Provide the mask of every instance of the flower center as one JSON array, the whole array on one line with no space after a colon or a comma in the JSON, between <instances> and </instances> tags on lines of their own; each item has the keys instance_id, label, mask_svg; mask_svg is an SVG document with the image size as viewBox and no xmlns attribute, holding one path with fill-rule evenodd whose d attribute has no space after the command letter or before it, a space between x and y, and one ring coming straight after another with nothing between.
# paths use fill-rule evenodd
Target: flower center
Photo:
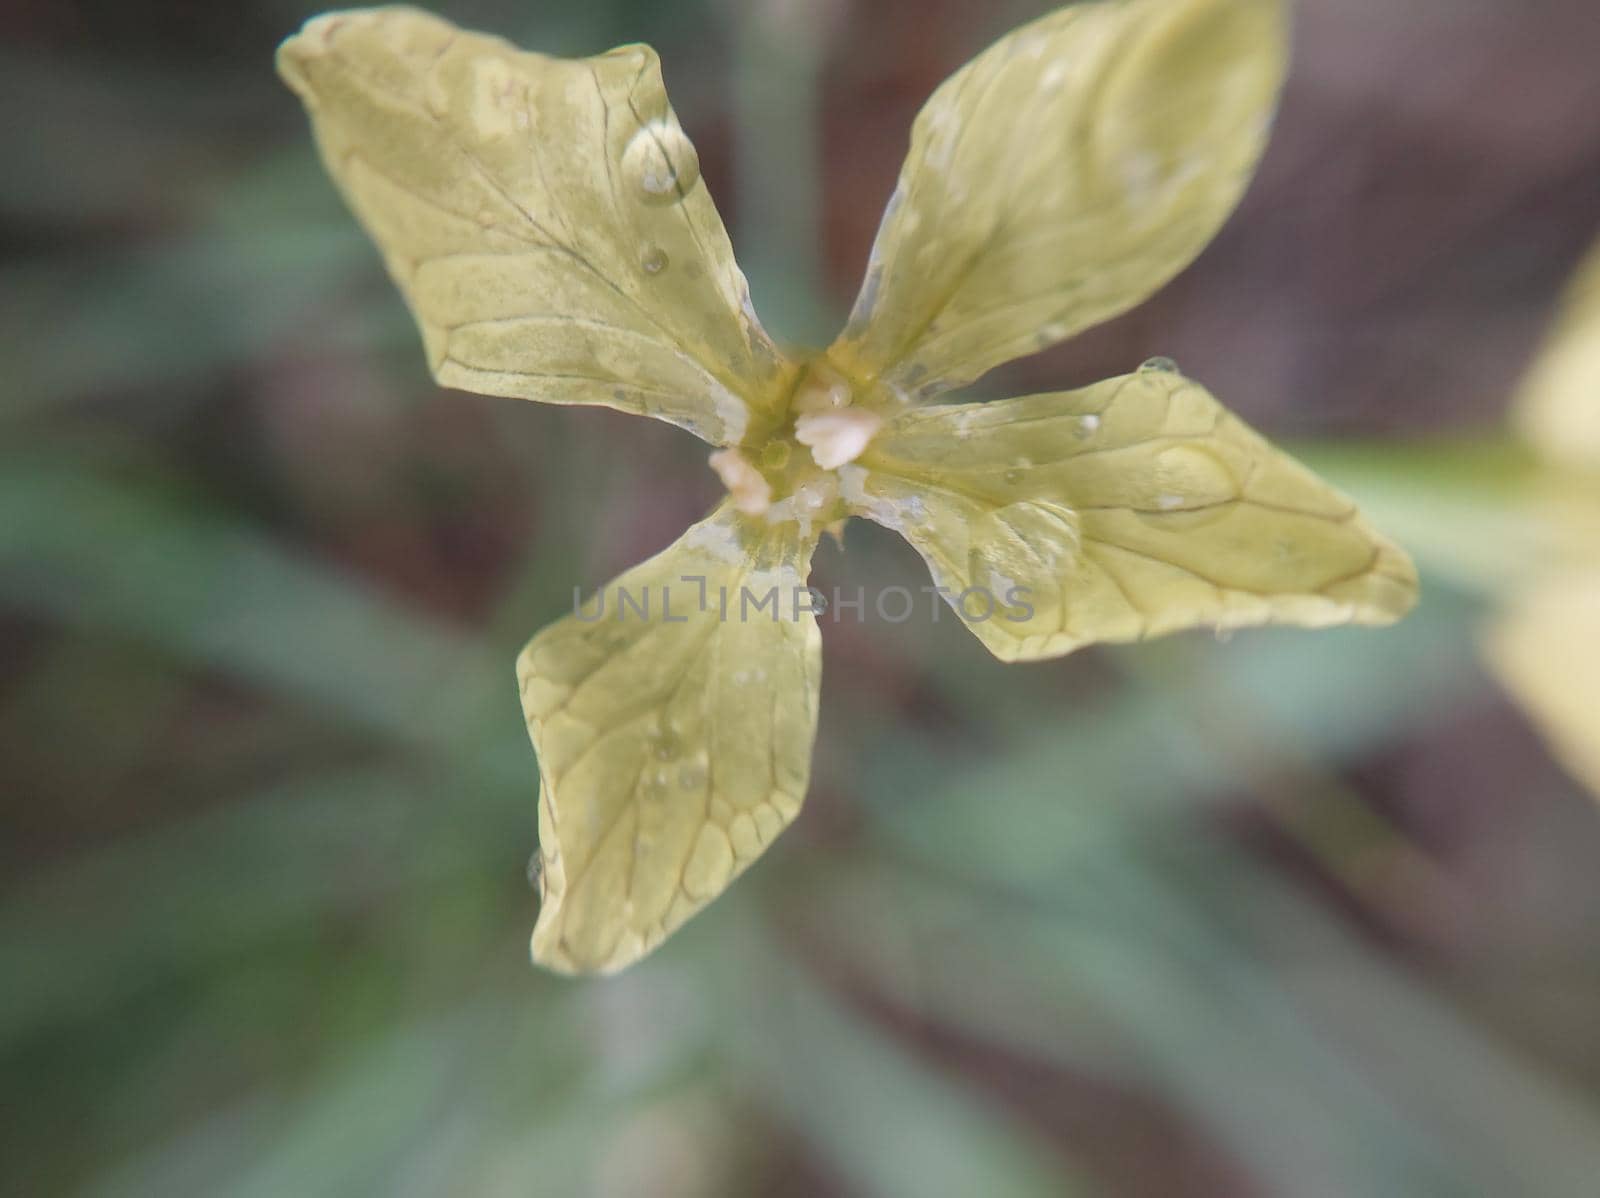
<instances>
[{"instance_id":1,"label":"flower center","mask_svg":"<svg viewBox=\"0 0 1600 1198\"><path fill-rule=\"evenodd\" d=\"M777 523L796 520L808 534L813 523L831 524L847 515L838 471L860 457L884 422L879 412L857 404L855 390L849 380L822 357L810 362L800 379L777 431L764 439L716 452L710 460L739 511Z\"/></svg>"}]
</instances>

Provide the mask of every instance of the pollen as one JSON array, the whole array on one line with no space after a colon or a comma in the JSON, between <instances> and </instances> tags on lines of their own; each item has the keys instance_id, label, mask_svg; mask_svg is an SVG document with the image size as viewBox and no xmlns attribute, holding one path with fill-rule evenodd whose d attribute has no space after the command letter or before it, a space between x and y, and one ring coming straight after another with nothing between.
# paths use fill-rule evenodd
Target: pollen
<instances>
[{"instance_id":1,"label":"pollen","mask_svg":"<svg viewBox=\"0 0 1600 1198\"><path fill-rule=\"evenodd\" d=\"M819 360L811 363L796 390L791 409L799 416L831 412L849 407L853 400L852 387L844 375L825 361Z\"/></svg>"},{"instance_id":2,"label":"pollen","mask_svg":"<svg viewBox=\"0 0 1600 1198\"><path fill-rule=\"evenodd\" d=\"M821 470L832 471L857 460L883 424L882 417L872 411L854 405L855 395L850 381L825 359L812 362L794 395L794 440L810 450L815 463Z\"/></svg>"},{"instance_id":3,"label":"pollen","mask_svg":"<svg viewBox=\"0 0 1600 1198\"><path fill-rule=\"evenodd\" d=\"M807 363L782 414L775 423L742 445L721 449L709 461L727 490L733 506L744 515L763 518L770 524L798 523L808 537L813 527L829 524L845 516L839 472L861 457L886 423L877 403L858 403L858 385L822 355Z\"/></svg>"},{"instance_id":4,"label":"pollen","mask_svg":"<svg viewBox=\"0 0 1600 1198\"><path fill-rule=\"evenodd\" d=\"M759 516L767 513L772 504L772 487L764 475L736 449L723 449L711 455L710 464L728 490L735 507L746 515Z\"/></svg>"},{"instance_id":5,"label":"pollen","mask_svg":"<svg viewBox=\"0 0 1600 1198\"><path fill-rule=\"evenodd\" d=\"M845 408L838 410L802 413L795 421L795 439L809 449L817 466L824 470L832 471L853 462L862 455L882 425L882 418L876 413L861 408Z\"/></svg>"}]
</instances>

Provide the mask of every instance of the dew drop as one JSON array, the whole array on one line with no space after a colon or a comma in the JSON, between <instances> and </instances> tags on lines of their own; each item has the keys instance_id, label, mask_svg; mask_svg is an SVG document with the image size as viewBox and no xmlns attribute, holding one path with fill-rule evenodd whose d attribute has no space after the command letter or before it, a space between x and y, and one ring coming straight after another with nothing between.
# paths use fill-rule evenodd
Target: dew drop
<instances>
[{"instance_id":1,"label":"dew drop","mask_svg":"<svg viewBox=\"0 0 1600 1198\"><path fill-rule=\"evenodd\" d=\"M691 142L674 120L657 119L641 127L625 148L622 159L623 172L646 204L663 205L679 202L701 178L697 154Z\"/></svg>"},{"instance_id":2,"label":"dew drop","mask_svg":"<svg viewBox=\"0 0 1600 1198\"><path fill-rule=\"evenodd\" d=\"M1073 435L1079 440L1090 440L1099 430L1103 421L1100 415L1091 413L1080 417Z\"/></svg>"},{"instance_id":3,"label":"dew drop","mask_svg":"<svg viewBox=\"0 0 1600 1198\"><path fill-rule=\"evenodd\" d=\"M658 247L651 247L644 255L641 261L641 268L648 275L655 276L666 270L670 263L669 257L665 251Z\"/></svg>"},{"instance_id":4,"label":"dew drop","mask_svg":"<svg viewBox=\"0 0 1600 1198\"><path fill-rule=\"evenodd\" d=\"M542 882L543 868L541 854L536 850L529 857L526 867L526 875L530 888L537 892L542 891Z\"/></svg>"},{"instance_id":5,"label":"dew drop","mask_svg":"<svg viewBox=\"0 0 1600 1198\"><path fill-rule=\"evenodd\" d=\"M1139 368L1141 373L1150 374L1180 374L1180 368L1177 362L1169 357L1154 357L1143 363Z\"/></svg>"},{"instance_id":6,"label":"dew drop","mask_svg":"<svg viewBox=\"0 0 1600 1198\"><path fill-rule=\"evenodd\" d=\"M663 730L654 738L652 749L654 755L658 760L667 761L679 755L682 746L676 735L669 730Z\"/></svg>"},{"instance_id":7,"label":"dew drop","mask_svg":"<svg viewBox=\"0 0 1600 1198\"><path fill-rule=\"evenodd\" d=\"M1068 326L1061 324L1050 324L1040 330L1037 336L1036 344L1040 350L1047 349L1057 344L1066 338L1069 332Z\"/></svg>"},{"instance_id":8,"label":"dew drop","mask_svg":"<svg viewBox=\"0 0 1600 1198\"><path fill-rule=\"evenodd\" d=\"M697 763L686 764L679 772L679 785L686 790L698 790L705 785L707 778L707 772L704 766Z\"/></svg>"}]
</instances>

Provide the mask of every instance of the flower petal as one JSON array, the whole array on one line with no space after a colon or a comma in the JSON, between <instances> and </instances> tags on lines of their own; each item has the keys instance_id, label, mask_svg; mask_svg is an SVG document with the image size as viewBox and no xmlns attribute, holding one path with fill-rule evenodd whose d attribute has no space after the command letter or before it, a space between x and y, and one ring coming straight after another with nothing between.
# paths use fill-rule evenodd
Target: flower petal
<instances>
[{"instance_id":1,"label":"flower petal","mask_svg":"<svg viewBox=\"0 0 1600 1198\"><path fill-rule=\"evenodd\" d=\"M897 529L916 547L969 626L998 657L1011 661L1056 657L1095 642L1127 642L1198 626L1228 629L1272 623L1311 626L1393 623L1413 606L1419 585L1408 555L1368 527L1350 501L1232 417L1199 385L1159 365L1087 389L976 405L938 406L907 411L887 426L861 460L848 489L862 514Z\"/></svg>"},{"instance_id":2,"label":"flower petal","mask_svg":"<svg viewBox=\"0 0 1600 1198\"><path fill-rule=\"evenodd\" d=\"M1495 671L1551 743L1559 758L1596 796L1600 796L1600 569L1592 568L1558 576L1527 590L1493 626L1488 637L1488 658Z\"/></svg>"},{"instance_id":3,"label":"flower petal","mask_svg":"<svg viewBox=\"0 0 1600 1198\"><path fill-rule=\"evenodd\" d=\"M668 102L655 52L631 45L584 61L520 52L500 39L462 31L418 9L389 8L329 14L314 20L278 52L279 72L306 103L327 168L377 244L421 327L430 366L441 385L558 403L593 403L661 418L722 446L741 441L752 416L775 407L794 375L755 318L724 227L700 177L697 157Z\"/></svg>"},{"instance_id":4,"label":"flower petal","mask_svg":"<svg viewBox=\"0 0 1600 1198\"><path fill-rule=\"evenodd\" d=\"M1515 412L1517 421L1528 440L1551 460L1581 469L1600 470L1600 246L1596 247L1584 263L1564 300L1558 324L1522 390Z\"/></svg>"},{"instance_id":5,"label":"flower petal","mask_svg":"<svg viewBox=\"0 0 1600 1198\"><path fill-rule=\"evenodd\" d=\"M1285 67L1286 20L1281 0L1106 0L1062 9L1012 33L952 77L933 96L916 122L909 155L873 251L864 288L832 358L859 379L878 379L904 395L929 395L970 381L1006 361L1037 351L1139 304L1192 261L1234 209L1259 159Z\"/></svg>"},{"instance_id":6,"label":"flower petal","mask_svg":"<svg viewBox=\"0 0 1600 1198\"><path fill-rule=\"evenodd\" d=\"M613 972L642 957L731 883L797 815L807 787L820 681L820 633L801 594L815 542L800 539L794 524L777 527L746 520L727 505L657 557L622 576L596 600L534 637L517 663L524 708L540 764L542 787L539 810L542 905L531 945L535 961L563 972Z\"/></svg>"}]
</instances>

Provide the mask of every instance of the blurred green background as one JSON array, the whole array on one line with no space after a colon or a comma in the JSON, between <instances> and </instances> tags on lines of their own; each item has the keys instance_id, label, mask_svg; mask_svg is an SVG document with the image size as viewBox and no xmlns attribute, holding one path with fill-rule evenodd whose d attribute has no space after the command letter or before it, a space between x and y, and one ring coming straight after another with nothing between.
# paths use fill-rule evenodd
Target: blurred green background
<instances>
[{"instance_id":1,"label":"blurred green background","mask_svg":"<svg viewBox=\"0 0 1600 1198\"><path fill-rule=\"evenodd\" d=\"M1580 256L1600 230L1600 37L1592 0L1304 0L1293 79L1269 158L1244 209L1195 268L1130 317L985 381L985 395L1086 384L1161 353L1356 494L1425 568L1425 604L1394 631L1187 637L1026 668L999 666L955 622L829 626L816 776L804 816L756 869L643 965L612 981L560 981L528 966L536 775L511 668L521 642L590 589L669 542L719 494L698 442L650 421L437 391L397 294L320 170L300 108L272 75L271 51L315 5L16 0L0 8L0 852L0 1188L9 1193L327 1195L1594 1195L1600 1183L1600 813L1479 664L1483 624L1539 563L1545 538L1504 416ZM918 105L946 74L1042 3L943 0L482 0L434 6L454 19L556 53L651 41L771 329L794 341L827 338L849 305ZM819 557L819 586L924 585L910 550L860 523Z\"/></svg>"}]
</instances>

